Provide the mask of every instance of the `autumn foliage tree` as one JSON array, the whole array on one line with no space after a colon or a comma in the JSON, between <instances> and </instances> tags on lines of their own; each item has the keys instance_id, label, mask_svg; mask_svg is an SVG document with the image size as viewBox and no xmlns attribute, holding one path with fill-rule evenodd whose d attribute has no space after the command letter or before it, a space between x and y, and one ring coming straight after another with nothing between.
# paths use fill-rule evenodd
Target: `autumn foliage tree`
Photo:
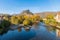
<instances>
[{"instance_id":1,"label":"autumn foliage tree","mask_svg":"<svg viewBox=\"0 0 60 40\"><path fill-rule=\"evenodd\" d=\"M47 27L48 25L47 29L50 30L55 30L55 28L57 25L57 23L55 19L54 20L54 15L51 14L46 16L46 20L44 20L44 22L46 25ZM51 26L53 27L48 27Z\"/></svg>"}]
</instances>

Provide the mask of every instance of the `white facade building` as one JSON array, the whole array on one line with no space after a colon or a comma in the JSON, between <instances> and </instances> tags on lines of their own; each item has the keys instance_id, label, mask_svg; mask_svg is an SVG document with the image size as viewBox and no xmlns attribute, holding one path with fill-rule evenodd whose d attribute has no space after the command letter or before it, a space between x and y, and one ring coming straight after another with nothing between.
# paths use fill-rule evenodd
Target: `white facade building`
<instances>
[{"instance_id":1,"label":"white facade building","mask_svg":"<svg viewBox=\"0 0 60 40\"><path fill-rule=\"evenodd\" d=\"M55 18L57 22L60 22L60 12L58 12Z\"/></svg>"}]
</instances>

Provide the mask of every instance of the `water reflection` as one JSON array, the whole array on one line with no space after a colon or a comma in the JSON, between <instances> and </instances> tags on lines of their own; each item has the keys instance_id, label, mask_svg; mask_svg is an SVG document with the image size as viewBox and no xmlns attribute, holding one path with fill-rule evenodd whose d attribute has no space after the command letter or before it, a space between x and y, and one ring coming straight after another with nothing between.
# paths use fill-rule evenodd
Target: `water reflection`
<instances>
[{"instance_id":1,"label":"water reflection","mask_svg":"<svg viewBox=\"0 0 60 40\"><path fill-rule=\"evenodd\" d=\"M25 31L30 31L32 29L29 27L25 27L25 29L24 27Z\"/></svg>"},{"instance_id":2,"label":"water reflection","mask_svg":"<svg viewBox=\"0 0 60 40\"><path fill-rule=\"evenodd\" d=\"M2 35L8 32L8 29L6 28L1 28L0 31L0 35Z\"/></svg>"},{"instance_id":3,"label":"water reflection","mask_svg":"<svg viewBox=\"0 0 60 40\"><path fill-rule=\"evenodd\" d=\"M36 34L36 36L30 40L56 40L56 35L55 31L51 31L49 32L46 28L43 23L40 23L40 26L37 26L40 28L36 29L35 28Z\"/></svg>"},{"instance_id":4,"label":"water reflection","mask_svg":"<svg viewBox=\"0 0 60 40\"><path fill-rule=\"evenodd\" d=\"M21 32L22 30L22 28L18 28L18 32Z\"/></svg>"},{"instance_id":5,"label":"water reflection","mask_svg":"<svg viewBox=\"0 0 60 40\"><path fill-rule=\"evenodd\" d=\"M34 37L35 37L36 34L34 30L29 30L31 31L27 32L23 29L21 32L18 32L18 30L10 31L6 34L2 36L2 40L28 40Z\"/></svg>"},{"instance_id":6,"label":"water reflection","mask_svg":"<svg viewBox=\"0 0 60 40\"><path fill-rule=\"evenodd\" d=\"M33 27L27 32L24 28L16 30L12 30L14 31L10 30L5 34L1 36L0 34L0 39L3 40L56 40L56 38L55 34L56 36L55 32L48 32L48 30L44 27L43 23L41 23L38 25L39 26ZM18 30L23 30L19 32ZM36 30L36 28L37 28L37 29Z\"/></svg>"}]
</instances>

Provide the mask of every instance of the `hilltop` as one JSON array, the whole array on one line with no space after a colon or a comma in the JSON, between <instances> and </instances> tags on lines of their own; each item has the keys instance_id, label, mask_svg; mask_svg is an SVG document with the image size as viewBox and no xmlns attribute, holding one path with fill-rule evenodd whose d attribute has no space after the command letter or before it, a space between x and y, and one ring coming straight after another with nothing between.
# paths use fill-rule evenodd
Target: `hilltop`
<instances>
[{"instance_id":1,"label":"hilltop","mask_svg":"<svg viewBox=\"0 0 60 40\"><path fill-rule=\"evenodd\" d=\"M22 12L18 14L13 14L9 16L17 15L28 14L38 14L42 17L44 17L50 14L54 15L55 17L58 12L46 12L34 13L30 12L30 10L23 10ZM4 14L0 13L0 15L4 16L5 15L10 15L8 14ZM59 12L60 12L60 11L59 10Z\"/></svg>"},{"instance_id":2,"label":"hilltop","mask_svg":"<svg viewBox=\"0 0 60 40\"><path fill-rule=\"evenodd\" d=\"M39 13L35 13L38 14L42 17L44 17L50 14L54 15L55 17L57 13L58 12L43 12Z\"/></svg>"}]
</instances>

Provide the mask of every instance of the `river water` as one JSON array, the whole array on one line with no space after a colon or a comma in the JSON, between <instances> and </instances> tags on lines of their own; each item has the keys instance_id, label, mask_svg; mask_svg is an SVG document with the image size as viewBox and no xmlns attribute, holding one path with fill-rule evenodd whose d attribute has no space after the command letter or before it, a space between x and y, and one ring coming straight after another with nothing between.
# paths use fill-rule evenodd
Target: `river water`
<instances>
[{"instance_id":1,"label":"river water","mask_svg":"<svg viewBox=\"0 0 60 40\"><path fill-rule=\"evenodd\" d=\"M56 35L55 31L51 32L53 31L49 32L43 24L44 23L41 23L37 26L39 27L32 27L30 31L25 31L22 27L22 31L18 32L18 30L10 30L6 33L2 35L0 35L0 40L56 40Z\"/></svg>"}]
</instances>

